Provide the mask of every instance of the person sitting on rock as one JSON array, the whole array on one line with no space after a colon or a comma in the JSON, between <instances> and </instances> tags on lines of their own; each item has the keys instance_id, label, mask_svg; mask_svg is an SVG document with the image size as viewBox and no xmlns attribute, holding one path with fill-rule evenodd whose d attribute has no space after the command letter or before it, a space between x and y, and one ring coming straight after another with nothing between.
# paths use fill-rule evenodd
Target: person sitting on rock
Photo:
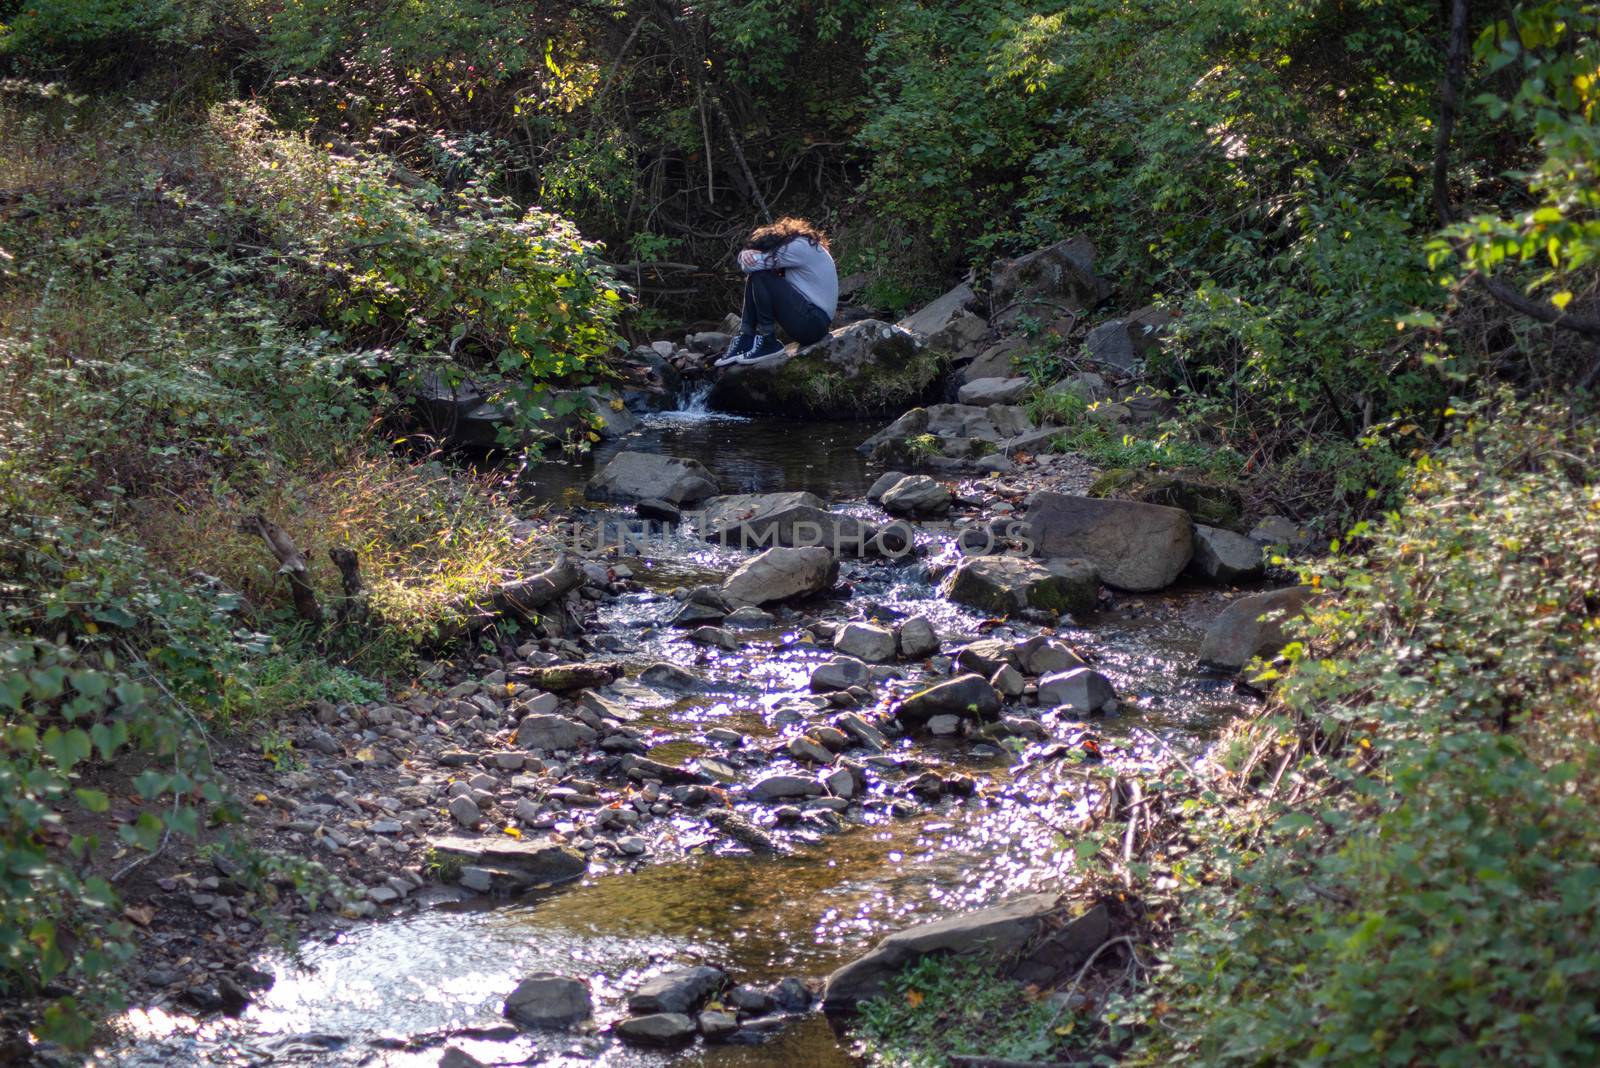
<instances>
[{"instance_id":1,"label":"person sitting on rock","mask_svg":"<svg viewBox=\"0 0 1600 1068\"><path fill-rule=\"evenodd\" d=\"M746 277L740 330L715 366L753 363L785 351L776 334L777 327L804 346L825 337L837 306L838 278L826 236L804 219L785 217L753 231L737 259Z\"/></svg>"}]
</instances>

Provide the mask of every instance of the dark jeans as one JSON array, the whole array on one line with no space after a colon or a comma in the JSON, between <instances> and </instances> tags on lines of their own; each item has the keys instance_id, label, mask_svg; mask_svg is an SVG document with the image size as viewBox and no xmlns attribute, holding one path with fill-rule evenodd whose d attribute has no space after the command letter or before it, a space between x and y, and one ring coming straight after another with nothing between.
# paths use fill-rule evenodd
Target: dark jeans
<instances>
[{"instance_id":1,"label":"dark jeans","mask_svg":"<svg viewBox=\"0 0 1600 1068\"><path fill-rule=\"evenodd\" d=\"M782 327L786 334L803 345L813 344L827 334L830 320L823 311L804 297L776 270L747 273L743 305L741 331L769 335L775 333L775 324Z\"/></svg>"}]
</instances>

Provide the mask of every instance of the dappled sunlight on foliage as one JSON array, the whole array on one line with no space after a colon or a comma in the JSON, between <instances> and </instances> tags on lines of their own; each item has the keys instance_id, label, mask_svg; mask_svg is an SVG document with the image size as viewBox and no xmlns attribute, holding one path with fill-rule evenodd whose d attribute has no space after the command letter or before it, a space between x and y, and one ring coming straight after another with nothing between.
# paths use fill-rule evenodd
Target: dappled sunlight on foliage
<instances>
[{"instance_id":1,"label":"dappled sunlight on foliage","mask_svg":"<svg viewBox=\"0 0 1600 1068\"><path fill-rule=\"evenodd\" d=\"M1182 817L1195 854L1170 866L1182 889L1185 924L1150 992L1119 1010L1122 1025L1143 1025L1162 1006L1142 1060L1164 1063L1180 1055L1213 1064L1313 1060L1407 1064L1537 1064L1594 1059L1597 1049L1591 1014L1597 991L1592 935L1600 918L1600 844L1592 817L1600 758L1596 679L1600 668L1600 540L1600 442L1592 421L1557 406L1523 406L1502 395L1458 415L1456 443L1415 467L1406 504L1389 518L1352 532L1352 543L1314 576L1327 595L1315 604L1267 715L1233 732L1219 758L1259 799L1199 797Z\"/></svg>"}]
</instances>

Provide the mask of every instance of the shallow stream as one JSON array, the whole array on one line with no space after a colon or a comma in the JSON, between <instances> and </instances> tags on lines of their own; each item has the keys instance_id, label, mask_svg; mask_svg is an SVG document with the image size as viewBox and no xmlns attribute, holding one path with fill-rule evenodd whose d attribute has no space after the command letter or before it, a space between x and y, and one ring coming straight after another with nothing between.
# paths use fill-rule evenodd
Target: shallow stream
<instances>
[{"instance_id":1,"label":"shallow stream","mask_svg":"<svg viewBox=\"0 0 1600 1068\"><path fill-rule=\"evenodd\" d=\"M802 836L792 857L704 853L701 824L667 822L651 852L675 858L591 875L579 883L497 907L446 905L360 926L331 943L304 945L299 962L268 960L278 980L240 1020L206 1025L198 1034L170 1030L171 1021L134 1014L129 1024L145 1035L113 1059L119 1064L304 1064L437 1065L447 1043L492 1064L834 1068L857 1063L820 1015L790 1019L759 1044L693 1047L673 1054L628 1050L603 1035L519 1034L507 1029L499 1011L505 995L528 971L551 970L590 978L600 1027L622 1014L624 993L649 971L674 963L715 962L743 983L825 975L891 930L945 912L991 904L1032 888L1058 885L1066 866L1060 832L1083 800L1061 762L1022 769L1014 752L972 739L900 741L895 752L930 768L964 771L985 785L977 797L918 806L908 816L881 805L839 833ZM638 666L664 659L690 664L708 681L705 690L687 696L632 686L628 705L663 741L654 756L675 760L699 753L709 727L732 726L759 744L801 729L783 715L784 698L804 691L810 670L829 654L783 629L749 632L739 652L698 649L662 623L675 605L663 591L724 576L743 554L684 539L667 539L631 565L646 589L601 607L615 656ZM1111 761L1130 766L1164 764L1164 745L1193 753L1233 711L1234 694L1191 667L1215 592L1181 587L1157 596L1122 599L1109 611L1060 630L1063 638L1094 658L1125 700L1123 715L1091 725ZM578 463L541 465L526 475L531 500L576 507L591 471L622 447L698 458L716 471L729 493L808 489L834 505L862 511L871 476L855 446L876 428L861 424L803 424L678 412L648 417L642 430ZM980 617L940 598L916 560L901 564L848 562L842 576L854 593L827 614L831 617L928 615L950 647L964 637L1030 635L1034 626L983 631ZM951 532L931 526L918 534L932 556L953 552Z\"/></svg>"}]
</instances>

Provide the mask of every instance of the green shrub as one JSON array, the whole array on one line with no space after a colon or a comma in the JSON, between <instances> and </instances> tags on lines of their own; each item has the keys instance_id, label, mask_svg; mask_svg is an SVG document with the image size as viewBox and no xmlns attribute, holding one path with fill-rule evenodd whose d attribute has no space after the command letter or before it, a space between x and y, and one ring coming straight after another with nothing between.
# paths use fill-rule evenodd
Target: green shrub
<instances>
[{"instance_id":1,"label":"green shrub","mask_svg":"<svg viewBox=\"0 0 1600 1068\"><path fill-rule=\"evenodd\" d=\"M216 114L213 122L237 157L229 171L236 196L269 207L265 222L297 269L292 282L319 297L324 315L346 337L382 347L415 373L429 370L451 376L459 365L487 368L510 383L511 437L534 426L544 414L542 396L549 383L583 381L620 343L613 326L622 301L619 287L599 264L597 252L568 221L536 209L523 210L474 183L448 195L435 185L397 182L394 162L380 157L343 158L325 154L303 139L275 134L260 110L240 109Z\"/></svg>"},{"instance_id":2,"label":"green shrub","mask_svg":"<svg viewBox=\"0 0 1600 1068\"><path fill-rule=\"evenodd\" d=\"M1463 414L1452 447L1415 465L1405 506L1373 527L1356 529L1352 546L1313 576L1328 594L1316 604L1267 715L1231 736L1218 758L1252 789L1205 794L1190 802L1183 823L1194 853L1158 866L1181 887L1184 922L1151 991L1111 1012L1122 1025L1144 1028L1136 1063L1550 1064L1591 1062L1600 1056L1600 953L1600 839L1593 817L1599 779L1600 570L1594 533L1600 509L1600 437L1591 416L1558 406L1518 405L1503 397Z\"/></svg>"},{"instance_id":3,"label":"green shrub","mask_svg":"<svg viewBox=\"0 0 1600 1068\"><path fill-rule=\"evenodd\" d=\"M148 59L144 54L154 49L168 54L196 47L228 17L230 4L225 0L20 0L0 3L0 60L8 60L32 72L65 71L78 76L99 77L125 65L136 65Z\"/></svg>"}]
</instances>

